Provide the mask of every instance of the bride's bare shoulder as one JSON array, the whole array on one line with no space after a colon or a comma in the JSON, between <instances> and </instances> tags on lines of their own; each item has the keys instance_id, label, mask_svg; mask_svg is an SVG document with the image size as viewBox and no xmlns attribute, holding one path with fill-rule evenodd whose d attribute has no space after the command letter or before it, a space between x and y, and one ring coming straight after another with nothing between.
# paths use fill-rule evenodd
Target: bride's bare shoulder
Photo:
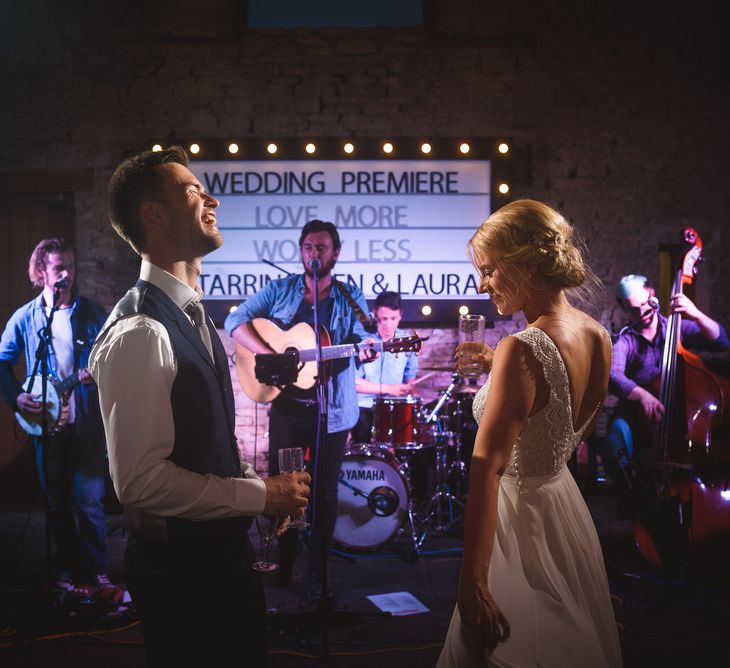
<instances>
[{"instance_id":1,"label":"bride's bare shoulder","mask_svg":"<svg viewBox=\"0 0 730 668\"><path fill-rule=\"evenodd\" d=\"M579 342L595 349L610 349L610 337L604 327L596 320L579 309L571 308L563 317L546 320L541 327L558 345L562 343L568 346L572 346Z\"/></svg>"}]
</instances>

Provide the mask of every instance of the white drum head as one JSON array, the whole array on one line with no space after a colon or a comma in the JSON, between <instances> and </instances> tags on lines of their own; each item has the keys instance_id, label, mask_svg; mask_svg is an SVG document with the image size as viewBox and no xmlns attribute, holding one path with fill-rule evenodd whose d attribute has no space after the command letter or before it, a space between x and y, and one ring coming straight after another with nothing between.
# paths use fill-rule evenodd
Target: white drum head
<instances>
[{"instance_id":1,"label":"white drum head","mask_svg":"<svg viewBox=\"0 0 730 668\"><path fill-rule=\"evenodd\" d=\"M45 414L49 432L57 425L61 409L61 405L60 398L53 384L52 379L49 378L46 391L46 410L38 414L22 413L18 411L15 413L17 421L26 432L30 435L38 437L42 435L42 416ZM23 390L27 392L32 380L32 394L40 399L42 388L42 378L39 374L35 376L27 378L23 386Z\"/></svg>"},{"instance_id":2,"label":"white drum head","mask_svg":"<svg viewBox=\"0 0 730 668\"><path fill-rule=\"evenodd\" d=\"M338 491L338 516L334 532L334 539L345 548L374 548L388 541L403 524L407 516L408 500L407 488L401 473L397 469L397 460L391 456L372 451L368 454L365 448L358 448L359 452L346 453L341 470Z\"/></svg>"}]
</instances>

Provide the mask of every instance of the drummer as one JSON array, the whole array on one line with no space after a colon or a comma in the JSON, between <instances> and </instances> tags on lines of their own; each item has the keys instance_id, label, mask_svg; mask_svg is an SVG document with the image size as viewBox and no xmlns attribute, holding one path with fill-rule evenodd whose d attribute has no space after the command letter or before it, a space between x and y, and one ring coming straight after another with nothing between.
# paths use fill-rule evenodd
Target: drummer
<instances>
[{"instance_id":1,"label":"drummer","mask_svg":"<svg viewBox=\"0 0 730 668\"><path fill-rule=\"evenodd\" d=\"M352 431L352 442L370 442L373 423L373 405L375 396L403 396L411 394L413 381L418 372L418 356L413 352L395 354L384 351L374 362L360 366L356 373L355 387L358 394L359 419ZM377 323L377 332L374 337L386 341L407 334L398 328L402 315L402 301L398 292L384 291L375 300L374 316Z\"/></svg>"}]
</instances>

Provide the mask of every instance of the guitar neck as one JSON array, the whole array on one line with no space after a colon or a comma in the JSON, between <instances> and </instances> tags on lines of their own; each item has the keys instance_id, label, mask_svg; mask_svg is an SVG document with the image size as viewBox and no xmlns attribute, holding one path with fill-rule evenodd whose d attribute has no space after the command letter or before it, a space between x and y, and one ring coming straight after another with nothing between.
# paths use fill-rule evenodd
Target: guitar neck
<instances>
[{"instance_id":1,"label":"guitar neck","mask_svg":"<svg viewBox=\"0 0 730 668\"><path fill-rule=\"evenodd\" d=\"M53 385L58 393L61 394L65 393L71 390L77 385L81 382L77 371L62 381Z\"/></svg>"},{"instance_id":2,"label":"guitar neck","mask_svg":"<svg viewBox=\"0 0 730 668\"><path fill-rule=\"evenodd\" d=\"M344 344L340 345L328 346L322 348L322 361L328 361L338 359L342 359L358 355L360 347L353 344ZM316 349L298 350L300 362L311 362L316 360ZM372 345L366 346L378 352L383 352L384 348L382 341L375 341Z\"/></svg>"}]
</instances>

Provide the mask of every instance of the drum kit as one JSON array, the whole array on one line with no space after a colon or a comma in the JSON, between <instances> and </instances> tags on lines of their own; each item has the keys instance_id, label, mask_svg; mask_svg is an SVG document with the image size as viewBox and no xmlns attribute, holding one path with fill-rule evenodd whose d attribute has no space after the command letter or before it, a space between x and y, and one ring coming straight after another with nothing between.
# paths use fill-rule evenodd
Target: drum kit
<instances>
[{"instance_id":1,"label":"drum kit","mask_svg":"<svg viewBox=\"0 0 730 668\"><path fill-rule=\"evenodd\" d=\"M453 373L450 385L442 389L436 401L425 404L420 396L381 396L374 399L372 437L370 443L351 443L345 454L339 481L338 516L334 533L334 540L345 549L376 549L402 534L407 537L414 553L418 554L425 540L433 533L450 530L464 512L467 488L467 470L464 450L473 444L469 437L475 425L471 416L471 402L477 387L464 384L458 374ZM438 371L453 371L453 369L434 368Z\"/></svg>"}]
</instances>

